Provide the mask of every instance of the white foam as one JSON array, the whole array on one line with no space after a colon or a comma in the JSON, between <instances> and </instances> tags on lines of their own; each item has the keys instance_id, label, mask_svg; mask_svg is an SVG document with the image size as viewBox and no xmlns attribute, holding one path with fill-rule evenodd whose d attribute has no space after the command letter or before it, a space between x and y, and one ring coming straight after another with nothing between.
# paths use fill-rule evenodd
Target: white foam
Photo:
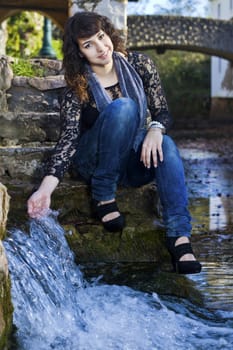
<instances>
[{"instance_id":1,"label":"white foam","mask_svg":"<svg viewBox=\"0 0 233 350\"><path fill-rule=\"evenodd\" d=\"M62 229L52 216L39 221L31 221L30 235L18 230L12 232L12 237L6 240L5 245L9 260L10 270L12 278L12 294L15 311L14 316L14 321L18 329L17 335L21 350L47 350L52 349L61 350L165 350L224 349L232 349L233 331L231 327L213 323L185 315L182 307L179 312L171 310L155 293L151 295L133 290L125 286L92 284L88 284L83 278L82 274L75 263L73 255L69 249Z\"/></svg>"}]
</instances>

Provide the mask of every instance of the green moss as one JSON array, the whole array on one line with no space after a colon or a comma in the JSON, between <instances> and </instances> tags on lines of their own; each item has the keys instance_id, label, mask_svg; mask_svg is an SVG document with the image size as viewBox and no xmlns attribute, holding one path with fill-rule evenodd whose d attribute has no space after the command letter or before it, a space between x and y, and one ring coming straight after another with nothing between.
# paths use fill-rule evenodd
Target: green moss
<instances>
[{"instance_id":1,"label":"green moss","mask_svg":"<svg viewBox=\"0 0 233 350\"><path fill-rule=\"evenodd\" d=\"M91 224L79 225L63 225L67 233L67 240L71 248L74 252L78 262L143 262L160 262L168 260L168 254L164 244L164 236L163 232L153 227L152 220L150 223L138 225L137 227L127 226L122 232L112 233L105 231L102 225L98 222L93 221Z\"/></svg>"},{"instance_id":2,"label":"green moss","mask_svg":"<svg viewBox=\"0 0 233 350\"><path fill-rule=\"evenodd\" d=\"M5 229L4 228L0 226L0 240L3 240L5 238L6 234Z\"/></svg>"},{"instance_id":3,"label":"green moss","mask_svg":"<svg viewBox=\"0 0 233 350\"><path fill-rule=\"evenodd\" d=\"M29 60L23 59L16 59L12 65L13 72L15 76L37 77L43 77L44 75L44 69L40 67L33 65Z\"/></svg>"}]
</instances>

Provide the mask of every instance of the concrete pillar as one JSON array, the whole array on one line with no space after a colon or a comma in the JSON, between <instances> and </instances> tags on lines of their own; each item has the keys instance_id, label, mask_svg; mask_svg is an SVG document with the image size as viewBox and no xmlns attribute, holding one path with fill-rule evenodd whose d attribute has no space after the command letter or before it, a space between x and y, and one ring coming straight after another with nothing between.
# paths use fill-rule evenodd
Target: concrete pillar
<instances>
[{"instance_id":1,"label":"concrete pillar","mask_svg":"<svg viewBox=\"0 0 233 350\"><path fill-rule=\"evenodd\" d=\"M7 34L6 25L6 21L5 21L1 23L0 24L0 44L1 42L0 49L0 55L5 55L6 53L6 48Z\"/></svg>"},{"instance_id":2,"label":"concrete pillar","mask_svg":"<svg viewBox=\"0 0 233 350\"><path fill-rule=\"evenodd\" d=\"M82 11L84 10L89 11L94 11L106 16L109 17L116 27L116 28L121 30L125 32L126 31L127 15L127 6L128 0L100 0L97 6L93 9L93 5L95 2L92 3L90 2L79 0L70 0L69 3L69 7L68 11L69 15L70 16L74 15L77 11Z\"/></svg>"}]
</instances>

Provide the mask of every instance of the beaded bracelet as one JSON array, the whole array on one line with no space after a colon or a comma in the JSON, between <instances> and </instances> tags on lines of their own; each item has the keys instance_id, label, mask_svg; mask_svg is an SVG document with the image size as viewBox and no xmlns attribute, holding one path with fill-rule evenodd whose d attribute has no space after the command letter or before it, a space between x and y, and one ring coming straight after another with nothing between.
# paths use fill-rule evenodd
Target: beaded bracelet
<instances>
[{"instance_id":1,"label":"beaded bracelet","mask_svg":"<svg viewBox=\"0 0 233 350\"><path fill-rule=\"evenodd\" d=\"M152 128L157 128L161 129L162 133L165 133L166 130L162 123L161 123L157 121L153 121L151 122L150 122L148 126L148 130Z\"/></svg>"}]
</instances>

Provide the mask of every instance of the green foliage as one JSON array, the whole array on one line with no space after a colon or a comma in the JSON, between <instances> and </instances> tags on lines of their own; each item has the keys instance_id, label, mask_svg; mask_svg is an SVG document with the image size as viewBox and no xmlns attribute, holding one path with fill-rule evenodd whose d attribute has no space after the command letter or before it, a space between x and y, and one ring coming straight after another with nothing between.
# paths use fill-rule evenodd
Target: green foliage
<instances>
[{"instance_id":1,"label":"green foliage","mask_svg":"<svg viewBox=\"0 0 233 350\"><path fill-rule=\"evenodd\" d=\"M8 38L6 52L9 56L24 58L28 57L32 57L37 55L41 47L42 39L43 31L42 33L43 21L43 16L37 13L25 11L10 17L7 21L7 26Z\"/></svg>"},{"instance_id":2,"label":"green foliage","mask_svg":"<svg viewBox=\"0 0 233 350\"><path fill-rule=\"evenodd\" d=\"M158 69L162 83L170 109L171 113L175 118L205 115L208 115L209 111L210 89L210 58L202 54L179 51L166 51L164 55L159 55L154 51L151 50L146 52L154 61Z\"/></svg>"},{"instance_id":3,"label":"green foliage","mask_svg":"<svg viewBox=\"0 0 233 350\"><path fill-rule=\"evenodd\" d=\"M38 57L40 51L42 47L43 35L43 23L44 17L39 13L23 11L9 18L7 22L8 39L6 52L9 56L21 58L29 58ZM54 25L52 29L53 33L52 46L56 54L57 59L62 59L62 34L60 30ZM20 69L22 68L24 70L23 66L20 62Z\"/></svg>"},{"instance_id":4,"label":"green foliage","mask_svg":"<svg viewBox=\"0 0 233 350\"><path fill-rule=\"evenodd\" d=\"M58 60L62 60L63 59L62 44L62 40L58 38L59 39L52 39L52 46L55 52L56 56L56 57Z\"/></svg>"},{"instance_id":5,"label":"green foliage","mask_svg":"<svg viewBox=\"0 0 233 350\"><path fill-rule=\"evenodd\" d=\"M44 74L44 70L41 68L32 64L29 60L23 59L17 59L19 60L15 60L15 61L12 65L12 67L14 75L18 76L35 77L42 77Z\"/></svg>"}]
</instances>

